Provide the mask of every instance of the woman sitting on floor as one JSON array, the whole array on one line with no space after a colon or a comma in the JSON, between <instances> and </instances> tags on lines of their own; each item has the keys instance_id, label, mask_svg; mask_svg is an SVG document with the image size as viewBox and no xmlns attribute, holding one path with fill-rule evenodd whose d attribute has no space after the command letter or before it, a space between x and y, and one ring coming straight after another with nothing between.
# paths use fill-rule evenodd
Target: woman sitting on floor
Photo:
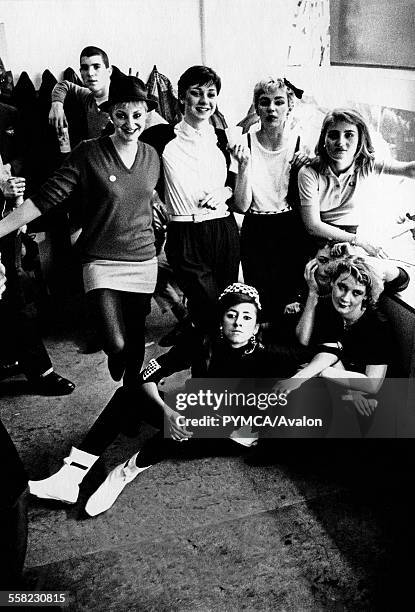
<instances>
[{"instance_id":1,"label":"woman sitting on floor","mask_svg":"<svg viewBox=\"0 0 415 612\"><path fill-rule=\"evenodd\" d=\"M297 364L266 350L257 341L259 312L261 308L256 288L240 283L234 283L226 288L219 298L219 312L220 328L214 336L203 335L194 328L174 347L156 359L152 359L139 377L136 386L119 388L77 449L72 447L70 455L64 461L65 465L54 475L44 480L29 482L30 492L37 497L75 503L78 497L79 485L90 468L120 432L135 436L141 421L146 420L161 431L145 443L142 449L126 462L117 466L87 502L86 510L92 517L110 508L126 485L141 472L169 455L178 443L191 438L193 433L178 423L179 413L171 408L163 399L158 390L158 382L174 373L192 367L192 376L199 378L280 378L296 371ZM239 439L240 444L248 445L248 440ZM164 433L164 421L167 427L168 437Z\"/></svg>"},{"instance_id":2,"label":"woman sitting on floor","mask_svg":"<svg viewBox=\"0 0 415 612\"><path fill-rule=\"evenodd\" d=\"M302 311L308 295L312 294L316 298L331 294L331 285L330 272L335 264L345 261L350 261L357 257L363 258L381 278L384 285L384 290L390 295L402 291L407 288L410 279L406 270L396 264L393 260L377 258L368 256L365 250L360 247L354 246L347 242L324 241L319 247L315 255L306 265L304 271L305 286L297 292L299 301L287 304L284 310L285 314L296 314Z\"/></svg>"},{"instance_id":3,"label":"woman sitting on floor","mask_svg":"<svg viewBox=\"0 0 415 612\"><path fill-rule=\"evenodd\" d=\"M382 385L393 356L393 345L389 323L374 307L383 289L382 281L370 266L361 257L356 259L339 263L331 272L332 291L330 296L320 298L314 309L305 308L299 324L301 331L299 338L304 345L313 345L317 352L310 362L289 379L278 383L275 389L280 392L289 393L297 389L311 378L318 375L350 391L350 396L358 412L363 416L369 416L376 406L376 401L369 397L378 393Z\"/></svg>"}]
</instances>

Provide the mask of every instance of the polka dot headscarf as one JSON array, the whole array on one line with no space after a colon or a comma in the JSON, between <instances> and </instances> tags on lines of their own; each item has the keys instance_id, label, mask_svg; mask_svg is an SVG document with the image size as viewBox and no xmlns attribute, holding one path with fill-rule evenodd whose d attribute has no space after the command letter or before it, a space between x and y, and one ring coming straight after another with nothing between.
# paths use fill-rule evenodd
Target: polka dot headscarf
<instances>
[{"instance_id":1,"label":"polka dot headscarf","mask_svg":"<svg viewBox=\"0 0 415 612\"><path fill-rule=\"evenodd\" d=\"M220 302L226 295L233 294L247 295L252 299L258 309L261 310L261 306L258 292L255 288L249 285L242 283L237 282L230 285L223 291L219 297Z\"/></svg>"}]
</instances>

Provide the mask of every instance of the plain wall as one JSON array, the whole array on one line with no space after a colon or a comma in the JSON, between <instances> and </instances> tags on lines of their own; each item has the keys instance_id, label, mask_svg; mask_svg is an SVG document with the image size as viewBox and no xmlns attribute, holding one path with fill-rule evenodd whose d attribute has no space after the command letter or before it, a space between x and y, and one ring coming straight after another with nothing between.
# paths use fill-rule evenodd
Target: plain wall
<instances>
[{"instance_id":1,"label":"plain wall","mask_svg":"<svg viewBox=\"0 0 415 612\"><path fill-rule=\"evenodd\" d=\"M286 73L288 49L292 32L292 24L295 4L294 0L205 0L206 48L206 61L221 75L223 87L219 104L220 108L230 122L236 123L244 117L252 101L252 94L255 83L268 75L279 76Z\"/></svg>"},{"instance_id":2,"label":"plain wall","mask_svg":"<svg viewBox=\"0 0 415 612\"><path fill-rule=\"evenodd\" d=\"M7 68L11 69L16 79L22 71L26 70L37 88L40 84L41 73L47 68L59 79L67 66L79 70L79 53L84 46L93 45L104 49L109 55L110 62L126 72L129 67L139 71L139 75L145 82L154 64L174 82L189 65L201 62L199 0L0 0L0 22L4 22L8 49Z\"/></svg>"},{"instance_id":3,"label":"plain wall","mask_svg":"<svg viewBox=\"0 0 415 612\"><path fill-rule=\"evenodd\" d=\"M49 68L58 79L68 65L78 70L80 49L88 44L100 46L109 52L111 62L126 72L130 66L146 80L154 64L176 85L178 77L189 65L202 63L201 18L200 6L204 5L204 48L206 63L216 69L222 78L223 87L219 105L230 123L236 123L244 116L251 102L253 86L263 76L284 74L325 107L344 105L349 100L379 104L415 111L415 71L330 66L322 68L310 65L299 67L287 66L288 48L294 37L293 22L297 0L206 0L202 3L198 0L0 0L0 22L4 22L8 50L6 67L12 70L16 79L25 69L38 88L43 70Z\"/></svg>"}]
</instances>

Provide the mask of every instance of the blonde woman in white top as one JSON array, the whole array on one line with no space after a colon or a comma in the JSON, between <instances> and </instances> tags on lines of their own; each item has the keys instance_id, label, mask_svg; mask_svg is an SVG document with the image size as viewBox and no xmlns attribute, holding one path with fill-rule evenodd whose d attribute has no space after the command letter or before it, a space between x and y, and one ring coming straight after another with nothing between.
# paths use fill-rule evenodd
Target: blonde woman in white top
<instances>
[{"instance_id":1,"label":"blonde woman in white top","mask_svg":"<svg viewBox=\"0 0 415 612\"><path fill-rule=\"evenodd\" d=\"M233 147L232 153L238 162L238 175L234 194L236 207L245 214L241 235L241 255L244 280L257 288L260 293L266 319L270 320L278 316L289 299L294 297L295 290L299 285L305 261L299 249L293 255L292 242L301 243L300 236L304 231L297 212L293 208L296 203L291 195L292 180L296 186L296 170L309 161L308 155L303 150L298 131L290 128L288 118L295 102L295 96L300 97L300 92L285 79L269 77L257 83L254 89L254 106L260 121L260 130L248 135L248 147L241 145Z\"/></svg>"}]
</instances>

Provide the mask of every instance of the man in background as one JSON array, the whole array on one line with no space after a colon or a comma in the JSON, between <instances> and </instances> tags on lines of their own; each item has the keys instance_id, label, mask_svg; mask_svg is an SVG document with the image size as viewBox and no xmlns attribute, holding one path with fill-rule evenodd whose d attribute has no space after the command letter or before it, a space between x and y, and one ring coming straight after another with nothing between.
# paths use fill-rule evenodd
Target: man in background
<instances>
[{"instance_id":1,"label":"man in background","mask_svg":"<svg viewBox=\"0 0 415 612\"><path fill-rule=\"evenodd\" d=\"M64 104L66 100L71 101L75 109L84 116L86 123L84 138L95 138L101 136L109 121L109 114L101 110L101 105L108 100L109 87L111 76L115 79L120 72L117 68L110 65L107 53L98 47L88 46L81 51L80 58L80 73L85 86L83 87L66 80L57 83L52 92L52 102L49 117L49 122L60 135L63 129L69 125L64 110ZM155 111L151 111L147 116L146 128L159 123L168 123Z\"/></svg>"}]
</instances>

